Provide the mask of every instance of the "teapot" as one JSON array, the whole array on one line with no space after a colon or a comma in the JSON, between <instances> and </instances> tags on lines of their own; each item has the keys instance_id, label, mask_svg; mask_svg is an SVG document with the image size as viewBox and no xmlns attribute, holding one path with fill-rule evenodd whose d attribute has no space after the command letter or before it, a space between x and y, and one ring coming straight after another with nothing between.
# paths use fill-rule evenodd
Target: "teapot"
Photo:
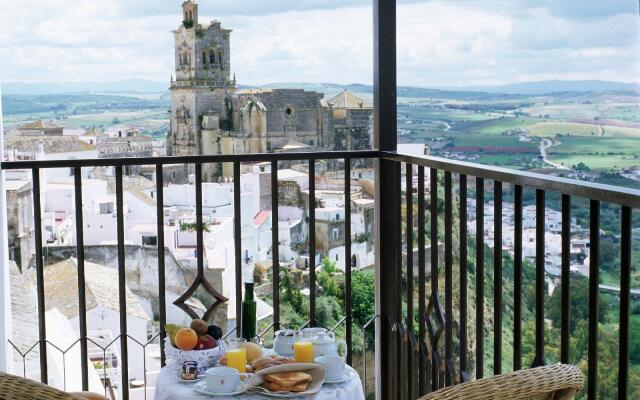
<instances>
[{"instance_id":1,"label":"teapot","mask_svg":"<svg viewBox=\"0 0 640 400\"><path fill-rule=\"evenodd\" d=\"M293 345L299 332L295 330L289 329L283 329L275 332L274 340L273 345L273 349L278 355L286 357L293 357L294 353Z\"/></svg>"},{"instance_id":2,"label":"teapot","mask_svg":"<svg viewBox=\"0 0 640 400\"><path fill-rule=\"evenodd\" d=\"M338 356L339 347L344 347L344 357L347 358L348 348L346 342L343 340L336 340L333 332L325 330L324 328L307 328L310 329L314 329L314 331L307 331L303 330L303 335L305 341L311 342L313 346L314 358L322 356Z\"/></svg>"},{"instance_id":3,"label":"teapot","mask_svg":"<svg viewBox=\"0 0 640 400\"><path fill-rule=\"evenodd\" d=\"M303 340L310 341L316 336L320 334L323 334L335 340L335 336L333 332L322 327L310 327L308 328L303 328L300 333L301 337L299 340Z\"/></svg>"}]
</instances>

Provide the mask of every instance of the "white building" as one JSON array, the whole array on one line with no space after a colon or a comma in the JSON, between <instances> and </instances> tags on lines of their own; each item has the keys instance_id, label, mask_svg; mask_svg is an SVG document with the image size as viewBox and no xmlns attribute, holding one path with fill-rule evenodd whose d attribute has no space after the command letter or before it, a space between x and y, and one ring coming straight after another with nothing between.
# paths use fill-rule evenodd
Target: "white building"
<instances>
[{"instance_id":1,"label":"white building","mask_svg":"<svg viewBox=\"0 0 640 400\"><path fill-rule=\"evenodd\" d=\"M85 261L86 315L88 330L99 332L110 332L112 337L117 337L120 333L120 324L118 274L116 269ZM57 309L66 317L75 331L79 333L79 314L77 268L77 263L75 259L69 259L46 267L44 271L45 299L47 310ZM143 366L140 362L143 358L143 350L135 341L146 343L148 339L148 325L150 318L141 306L136 296L126 287L126 303L128 344L129 364L129 378L143 379L145 372ZM119 356L119 346L115 344L112 350Z\"/></svg>"}]
</instances>

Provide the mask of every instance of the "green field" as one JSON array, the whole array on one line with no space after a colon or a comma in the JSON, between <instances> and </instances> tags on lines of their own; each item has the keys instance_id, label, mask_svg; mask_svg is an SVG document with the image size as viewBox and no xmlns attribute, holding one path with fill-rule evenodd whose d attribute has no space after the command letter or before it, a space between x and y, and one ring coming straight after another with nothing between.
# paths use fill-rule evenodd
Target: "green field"
<instances>
[{"instance_id":1,"label":"green field","mask_svg":"<svg viewBox=\"0 0 640 400\"><path fill-rule=\"evenodd\" d=\"M104 128L121 124L142 123L146 121L167 119L167 114L165 109L149 109L147 110L126 110L108 111L95 113L77 114L73 114L66 116L62 116L54 113L18 114L5 117L4 122L6 128L13 129L22 124L39 119L50 120L66 128L72 129L93 127Z\"/></svg>"},{"instance_id":2,"label":"green field","mask_svg":"<svg viewBox=\"0 0 640 400\"><path fill-rule=\"evenodd\" d=\"M98 127L106 127L125 123L142 122L151 119L160 119L168 117L166 111L160 111L156 109L151 110L131 111L116 111L92 114L74 115L56 122L67 128Z\"/></svg>"},{"instance_id":3,"label":"green field","mask_svg":"<svg viewBox=\"0 0 640 400\"><path fill-rule=\"evenodd\" d=\"M554 154L549 156L550 160L565 166L574 166L583 163L592 169L611 170L626 168L636 166L640 166L640 160L629 155L600 156L584 155L575 154L571 155Z\"/></svg>"},{"instance_id":4,"label":"green field","mask_svg":"<svg viewBox=\"0 0 640 400\"><path fill-rule=\"evenodd\" d=\"M558 134L566 134L584 136L588 136L635 137L640 138L640 129L637 128L614 126L607 125L603 126L593 124L589 124L565 122L541 122L528 127L528 135L535 136L555 136Z\"/></svg>"},{"instance_id":5,"label":"green field","mask_svg":"<svg viewBox=\"0 0 640 400\"><path fill-rule=\"evenodd\" d=\"M636 122L640 120L640 104L624 103L585 103L576 102L574 103L552 104L537 104L531 107L525 108L522 110L533 116L548 116L548 118L564 120L579 119L593 119L597 118L604 119L617 119L623 121L634 121Z\"/></svg>"},{"instance_id":6,"label":"green field","mask_svg":"<svg viewBox=\"0 0 640 400\"><path fill-rule=\"evenodd\" d=\"M577 136L556 138L562 143L548 149L549 155L562 154L582 154L587 156L616 155L640 155L640 139L625 137L599 137Z\"/></svg>"},{"instance_id":7,"label":"green field","mask_svg":"<svg viewBox=\"0 0 640 400\"><path fill-rule=\"evenodd\" d=\"M537 155L527 154L521 155L488 154L485 155L480 155L478 159L471 160L469 161L489 165L494 165L518 169L530 169L543 167L544 165L540 160L539 162Z\"/></svg>"},{"instance_id":8,"label":"green field","mask_svg":"<svg viewBox=\"0 0 640 400\"><path fill-rule=\"evenodd\" d=\"M435 109L428 106L416 105L406 106L398 105L398 115L406 114L410 115L410 119L450 121L482 121L496 118L496 116L488 113L480 113L462 110L444 109Z\"/></svg>"},{"instance_id":9,"label":"green field","mask_svg":"<svg viewBox=\"0 0 640 400\"><path fill-rule=\"evenodd\" d=\"M467 132L478 133L489 135L501 135L506 131L515 129L526 128L536 123L541 120L536 118L526 117L505 117L501 118L484 121L474 124L470 124L464 128Z\"/></svg>"},{"instance_id":10,"label":"green field","mask_svg":"<svg viewBox=\"0 0 640 400\"><path fill-rule=\"evenodd\" d=\"M499 136L493 135L471 134L465 135L457 135L453 136L455 146L469 146L492 147L519 147L536 148L538 147L537 143L531 142L519 142L518 137L512 136Z\"/></svg>"},{"instance_id":11,"label":"green field","mask_svg":"<svg viewBox=\"0 0 640 400\"><path fill-rule=\"evenodd\" d=\"M557 138L561 143L548 149L549 159L554 162L560 163L566 166L571 166L583 163L593 169L617 169L640 165L640 159L636 157L640 156L640 140L635 138L625 137L600 137L578 136L565 137Z\"/></svg>"},{"instance_id":12,"label":"green field","mask_svg":"<svg viewBox=\"0 0 640 400\"><path fill-rule=\"evenodd\" d=\"M610 126L606 125L608 126L603 126L605 136L617 136L624 137L622 136L630 137L634 137L640 139L640 129L636 128L626 127L614 126Z\"/></svg>"},{"instance_id":13,"label":"green field","mask_svg":"<svg viewBox=\"0 0 640 400\"><path fill-rule=\"evenodd\" d=\"M602 127L595 125L563 122L541 122L528 127L528 135L537 136L554 136L557 134L567 134L585 136L602 136L604 131Z\"/></svg>"}]
</instances>

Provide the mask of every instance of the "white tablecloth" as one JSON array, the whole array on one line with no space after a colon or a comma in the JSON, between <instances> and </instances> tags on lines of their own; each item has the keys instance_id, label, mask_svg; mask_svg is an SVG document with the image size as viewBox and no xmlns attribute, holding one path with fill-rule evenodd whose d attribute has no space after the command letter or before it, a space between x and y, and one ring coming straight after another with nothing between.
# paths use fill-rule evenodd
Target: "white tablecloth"
<instances>
[{"instance_id":1,"label":"white tablecloth","mask_svg":"<svg viewBox=\"0 0 640 400\"><path fill-rule=\"evenodd\" d=\"M245 394L227 397L212 397L197 393L193 389L193 384L186 384L178 382L176 378L178 371L165 366L159 374L155 389L155 400L209 400L213 399L228 400L244 400L265 399L265 396L257 394ZM348 366L346 368L351 369L354 373L351 379L343 383L337 384L324 384L320 391L316 395L306 398L317 400L364 400L364 395L361 380L356 372Z\"/></svg>"}]
</instances>

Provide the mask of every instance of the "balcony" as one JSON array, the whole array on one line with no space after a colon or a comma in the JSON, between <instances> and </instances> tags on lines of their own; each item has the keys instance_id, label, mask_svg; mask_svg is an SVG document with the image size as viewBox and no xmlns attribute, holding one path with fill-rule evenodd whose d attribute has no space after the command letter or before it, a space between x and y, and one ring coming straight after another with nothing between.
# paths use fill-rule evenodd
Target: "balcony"
<instances>
[{"instance_id":1,"label":"balcony","mask_svg":"<svg viewBox=\"0 0 640 400\"><path fill-rule=\"evenodd\" d=\"M20 361L24 368L15 372L67 390L67 377L77 376L83 390L93 390L97 382L107 398L151 398L154 362L165 365L164 343L170 308L178 307L185 317L214 320L231 305L239 316L246 265L253 261L242 252L244 239L253 235L272 244L260 249L271 264L266 266L270 280L263 293L273 311L264 321L259 335L267 344L277 329L324 325L318 302L320 295L316 208L319 168L341 171L344 231L331 238L344 243L343 253L337 255L344 265L342 315L328 329L343 333L349 349L348 362L358 370L366 392L382 399L413 399L442 388L477 379L556 362L574 363L571 313L576 310L571 255L588 247L586 325L587 364L580 365L588 381L582 397L598 399L603 372L598 359L616 357L615 386L609 396L627 399L635 388L630 385L630 301L640 295L630 287L632 264L632 217L640 208L640 191L428 156L397 153L396 128L395 1L375 1L374 150L360 151L286 153L2 162L1 171L17 171L30 180L32 203L29 215L35 227L42 227L50 217L43 209L43 172L64 169L74 180L68 196L74 213L65 216L64 236L74 239L72 248L54 249L44 243L55 239L52 232L37 228L22 234L34 238L34 267L27 271L35 285L36 312L28 323L36 328L37 340L27 343L21 338L3 339L0 348ZM99 211L106 224L92 229L111 230L116 239L113 243L111 301L115 303L117 332L94 328L87 317L91 303L89 291L95 271L106 275L89 260L107 246L91 243L82 207L87 188L83 173L96 167L112 169L116 206ZM155 225L138 229L144 245L139 254L126 239L126 213L131 208L125 188L127 168L144 165L154 179ZM71 259L73 285L63 294L77 304L77 339L51 337L51 327L62 320L45 312L53 299L47 297L48 257ZM284 264L281 243L299 242L312 265L302 266L308 280L306 320L290 327L283 323ZM249 233L243 224L243 167L258 163L270 172L269 204L271 229L255 229ZM146 323L130 318L132 309L143 307L132 298L127 262L138 257L154 257L144 288L158 293L156 323L141 336L137 334ZM601 208L604 203L619 219L619 286L601 285ZM304 196L309 207L306 215L280 219L279 165L303 167L307 174ZM367 246L370 240L374 245L375 313L356 316L352 279L363 261L353 251L359 245ZM361 223L364 232L352 232L355 207L367 208L364 202L352 202L352 170L359 165L375 170L373 184L374 224ZM231 164L230 190L229 218L212 217L207 192L206 167L215 163ZM169 194L163 169L176 164L189 165L193 172L194 213L186 212L176 200L167 208ZM560 261L554 281L560 289L560 298L549 297L547 253L548 206L552 199L560 202L559 221L553 222L560 235ZM599 345L602 292L613 292L619 303L618 330L612 334L619 353L615 354ZM221 273L208 265L216 257L233 260L233 298L228 299L220 292ZM228 233L234 254L205 254L207 230ZM571 242L575 207L588 208L589 217L582 243ZM177 238L181 262L164 245L172 234ZM173 268L189 278L183 291L177 292ZM549 303L557 300L557 325L548 314ZM508 209L514 228L505 231L503 221ZM525 337L525 324L531 315L533 337ZM559 331L558 342L550 342L548 332ZM297 239L302 228L307 231L308 243ZM236 335L238 330L230 326L224 337ZM525 278L533 271L532 286Z\"/></svg>"},{"instance_id":2,"label":"balcony","mask_svg":"<svg viewBox=\"0 0 640 400\"><path fill-rule=\"evenodd\" d=\"M157 248L157 287L159 298L158 330L140 338L130 333L132 304L126 278L125 207L122 169L133 164L156 166L157 243L165 243L165 228L163 165L182 163L195 166L195 272L191 287L173 302L192 318L211 319L227 299L220 294L205 269L203 210L203 164L226 162L233 164L233 235L235 254L235 308L239 316L243 279L241 166L246 163L265 162L271 165L272 243L280 243L278 224L278 163L295 163L307 167L309 205L317 202L315 166L329 163L342 169L345 177L350 177L353 163L376 163L375 197L376 225L375 235L376 313L360 327L355 323L351 284L354 267L347 261L344 272L344 316L332 330L343 326L350 353L354 355L354 330L363 331L362 339L375 333L375 363L365 338L364 347L348 360L358 367L367 390L388 398L413 398L436 389L483 377L490 363L492 375L545 364L549 345L544 333L549 327L544 310L547 290L545 264L546 199L556 193L561 196L561 305L559 362L570 363L571 200L589 203L588 340L588 363L586 367L589 397L597 390L599 292L614 289L599 285L600 202L613 203L620 211L620 292L618 394L626 389L629 371L629 310L631 297L638 295L629 288L631 265L631 216L640 206L640 193L627 189L426 156L415 156L387 151L337 152L81 160L22 161L2 163L2 170L31 170L34 226L42 226L41 174L49 168L66 168L73 171L75 212L75 261L77 268L76 292L65 296L77 296L79 339L62 347L46 334L49 317L40 311L37 316L39 340L25 353L13 340L7 344L22 357L25 369L37 351L41 381L47 382L51 360L52 349L82 362L73 369L81 372L83 388L89 388L90 359L102 382L110 381L121 399L137 390L128 374L143 360L149 360L148 345L164 340L167 309L166 251ZM91 247L84 244L82 203L83 193L82 170L98 166L112 166L115 171L115 229L117 234L113 295L120 309L119 333L112 336L89 331L86 319L90 269L98 268L85 257ZM524 365L523 334L523 235L524 195L527 190L535 190L535 346L532 365ZM260 334L264 339L282 327L280 300L282 291L279 245L271 249L272 270L271 295L273 310L272 320ZM58 299L45 296L46 273L51 267L43 262L50 249L43 245L42 230L35 230L35 276L38 309L47 310L47 303ZM512 280L505 275L503 261L510 253L503 250L503 189L507 184L512 188L513 210ZM319 326L317 305L318 269L309 267L308 320L303 326ZM344 260L351 260L355 236L351 234L352 201L344 201ZM309 260L316 260L316 209L308 209ZM204 308L190 301L197 289L204 289L213 300ZM487 323L504 329L493 329L492 359L485 359ZM505 333L513 340L511 361L502 352ZM485 214L493 214L492 240L485 235ZM343 197L350 199L352 179L343 179ZM486 212L485 188L493 186L491 206ZM492 263L485 265L485 250L493 248ZM486 302L476 303L474 316L468 301L483 298ZM513 300L502 295L513 282ZM468 234L471 220L475 220L477 236ZM142 382L136 384L145 387L148 371L145 364ZM475 293L468 293L470 275L474 280ZM493 316L486 317L484 306L493 309ZM165 362L163 348L159 346L161 364ZM230 329L225 336L237 334L237 330ZM476 210L470 220L468 210ZM494 282L484 281L491 274Z\"/></svg>"}]
</instances>

